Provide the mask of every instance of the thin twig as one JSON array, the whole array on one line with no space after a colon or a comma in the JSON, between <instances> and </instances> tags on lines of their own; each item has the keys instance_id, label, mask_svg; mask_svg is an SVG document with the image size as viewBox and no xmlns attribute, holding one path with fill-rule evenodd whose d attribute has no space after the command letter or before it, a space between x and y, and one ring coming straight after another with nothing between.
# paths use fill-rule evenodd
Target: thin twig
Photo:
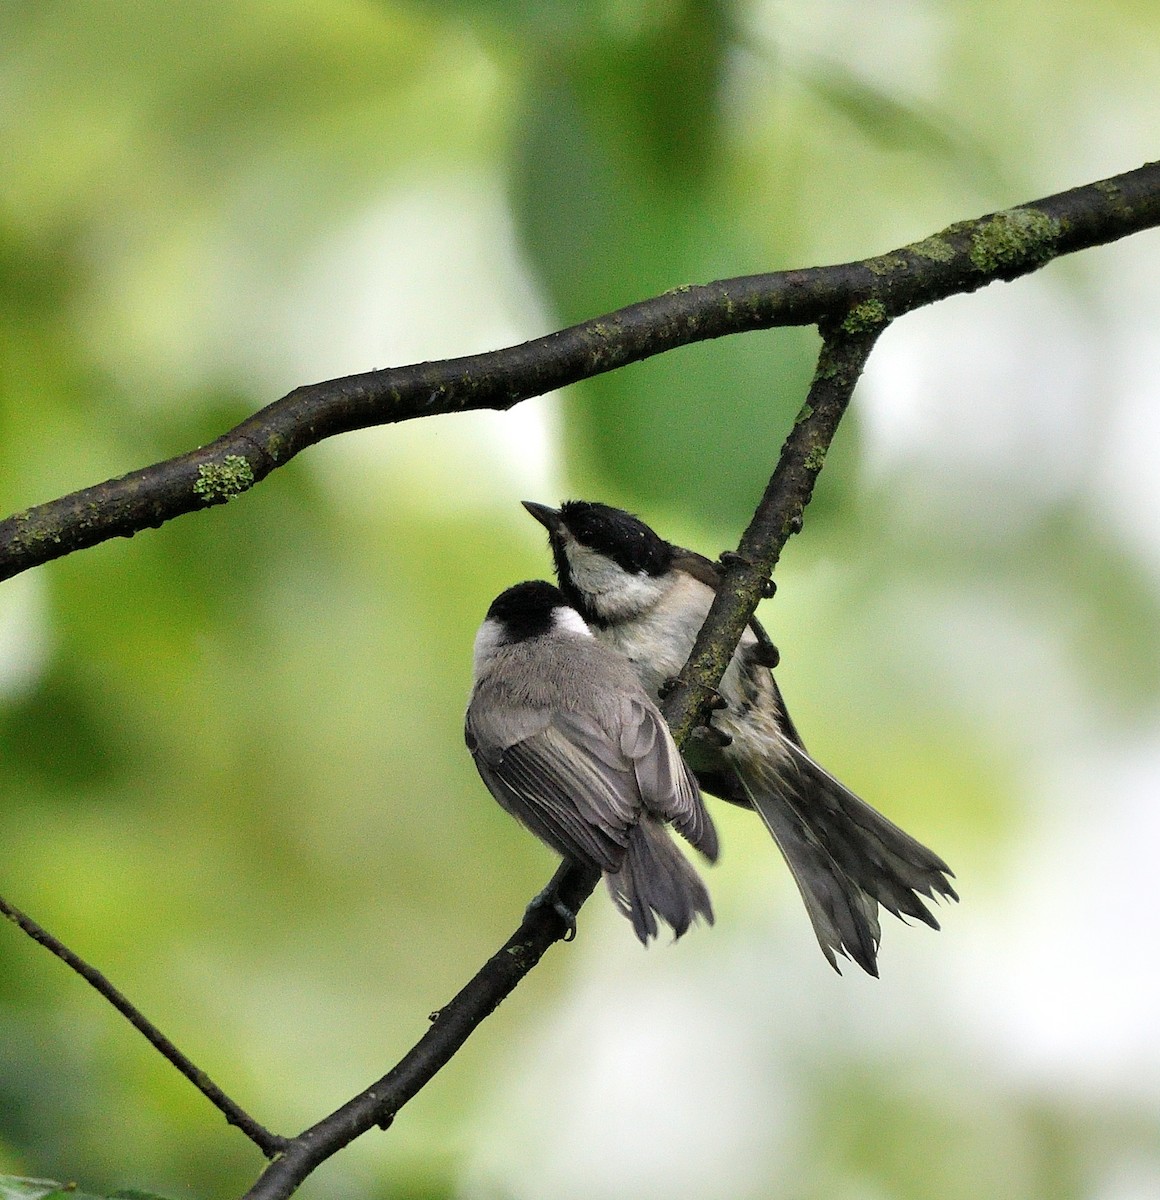
<instances>
[{"instance_id":1,"label":"thin twig","mask_svg":"<svg viewBox=\"0 0 1160 1200\"><path fill-rule=\"evenodd\" d=\"M287 1139L270 1132L246 1113L185 1055L112 984L104 974L86 962L36 922L0 896L0 913L62 961L87 982L123 1015L168 1061L200 1090L224 1115L228 1123L240 1129L268 1158L272 1158L286 1147Z\"/></svg>"},{"instance_id":2,"label":"thin twig","mask_svg":"<svg viewBox=\"0 0 1160 1200\"><path fill-rule=\"evenodd\" d=\"M550 905L530 907L516 932L449 1003L432 1015L430 1028L398 1065L370 1087L286 1144L281 1154L266 1169L246 1195L244 1200L286 1200L318 1165L374 1126L388 1128L397 1113L451 1058L480 1023L506 998L554 942L563 939L568 929ZM564 905L574 913L578 911L601 877L596 870L564 861L551 881Z\"/></svg>"},{"instance_id":3,"label":"thin twig","mask_svg":"<svg viewBox=\"0 0 1160 1200\"><path fill-rule=\"evenodd\" d=\"M342 432L420 417L479 409L508 409L520 401L684 345L739 332L843 319L850 310L889 319L932 302L1034 271L1055 257L1109 242L1160 223L1160 162L1118 176L975 220L961 222L919 242L855 263L755 275L684 287L533 341L485 354L382 370L302 387L261 410L207 446L23 511L0 522L0 579L116 536L129 536L188 512L227 502L311 445Z\"/></svg>"}]
</instances>

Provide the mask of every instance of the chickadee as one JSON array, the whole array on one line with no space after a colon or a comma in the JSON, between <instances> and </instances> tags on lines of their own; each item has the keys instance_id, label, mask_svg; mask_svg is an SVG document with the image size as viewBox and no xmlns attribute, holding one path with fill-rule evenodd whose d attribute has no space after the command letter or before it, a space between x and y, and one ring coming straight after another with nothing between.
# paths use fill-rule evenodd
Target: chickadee
<instances>
[{"instance_id":1,"label":"chickadee","mask_svg":"<svg viewBox=\"0 0 1160 1200\"><path fill-rule=\"evenodd\" d=\"M848 956L875 976L879 938L878 903L900 917L914 917L937 930L939 924L918 896L958 898L948 879L953 874L942 860L853 794L808 756L770 671L778 657L766 633L755 619L746 630L718 689L724 705L684 748L702 788L734 804L757 810L789 865L825 957L838 970L835 952ZM671 544L630 513L598 503L570 500L557 509L526 501L523 506L547 528L560 588L600 641L628 658L648 693L656 697L683 668L720 582L719 568L703 556Z\"/></svg>"},{"instance_id":2,"label":"chickadee","mask_svg":"<svg viewBox=\"0 0 1160 1200\"><path fill-rule=\"evenodd\" d=\"M550 847L568 858L600 869L619 910L630 919L642 944L658 934L658 916L680 937L698 915L713 923L709 892L665 830L668 822L711 862L717 860L718 840L694 776L681 758L663 717L623 657L598 641L558 589L545 581L530 581L509 588L493 601L475 639L473 688L465 719L465 740L483 780L500 804Z\"/></svg>"}]
</instances>

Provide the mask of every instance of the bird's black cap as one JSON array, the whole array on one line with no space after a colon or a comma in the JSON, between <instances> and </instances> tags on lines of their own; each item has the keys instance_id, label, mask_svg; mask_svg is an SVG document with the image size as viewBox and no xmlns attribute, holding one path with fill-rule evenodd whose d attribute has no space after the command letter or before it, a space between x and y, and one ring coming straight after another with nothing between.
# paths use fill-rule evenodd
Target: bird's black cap
<instances>
[{"instance_id":1,"label":"bird's black cap","mask_svg":"<svg viewBox=\"0 0 1160 1200\"><path fill-rule=\"evenodd\" d=\"M552 628L552 614L557 608L570 607L559 589L546 581L536 580L516 584L502 592L491 604L487 613L487 619L499 622L513 639L520 640L545 634Z\"/></svg>"},{"instance_id":2,"label":"bird's black cap","mask_svg":"<svg viewBox=\"0 0 1160 1200\"><path fill-rule=\"evenodd\" d=\"M531 515L548 529L554 550L558 551L560 530L566 530L579 543L609 558L626 571L633 574L642 572L654 576L662 575L670 568L674 554L673 547L641 520L626 511L597 502L572 500L564 502L558 510L529 501L522 502ZM561 557L557 551L557 566L562 566Z\"/></svg>"}]
</instances>

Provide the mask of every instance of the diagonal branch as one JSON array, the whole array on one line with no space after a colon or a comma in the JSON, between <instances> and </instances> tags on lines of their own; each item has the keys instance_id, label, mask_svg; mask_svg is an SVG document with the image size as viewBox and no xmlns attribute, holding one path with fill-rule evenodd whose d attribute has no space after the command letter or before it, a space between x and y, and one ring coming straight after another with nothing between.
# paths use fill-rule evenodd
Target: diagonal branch
<instances>
[{"instance_id":1,"label":"diagonal branch","mask_svg":"<svg viewBox=\"0 0 1160 1200\"><path fill-rule=\"evenodd\" d=\"M832 440L869 355L887 322L866 319L865 314L823 331L823 344L808 396L782 449L776 468L736 552L723 566L721 583L682 673L680 684L667 698L662 709L679 745L683 746L695 727L704 720L708 706L745 629L754 614L786 541L802 527L803 516Z\"/></svg>"},{"instance_id":2,"label":"diagonal branch","mask_svg":"<svg viewBox=\"0 0 1160 1200\"><path fill-rule=\"evenodd\" d=\"M61 960L86 981L136 1028L150 1043L221 1111L229 1124L236 1126L270 1159L280 1152L286 1143L286 1139L270 1132L246 1113L185 1055L114 986L103 973L93 967L23 912L0 897L0 914Z\"/></svg>"},{"instance_id":3,"label":"diagonal branch","mask_svg":"<svg viewBox=\"0 0 1160 1200\"><path fill-rule=\"evenodd\" d=\"M388 1128L398 1111L449 1061L476 1028L537 964L549 946L565 936L565 926L549 905L530 907L517 931L452 1000L432 1016L430 1028L408 1054L381 1079L328 1116L287 1143L278 1158L267 1167L243 1200L285 1200L317 1166L374 1126ZM600 874L584 866L564 861L551 882L563 904L576 913L597 884Z\"/></svg>"},{"instance_id":4,"label":"diagonal branch","mask_svg":"<svg viewBox=\"0 0 1160 1200\"><path fill-rule=\"evenodd\" d=\"M681 288L524 344L484 354L371 372L303 387L269 405L209 445L0 520L0 579L116 536L129 536L185 513L227 501L245 491L307 447L338 433L426 416L479 409L507 409L526 399L690 343L746 331L841 320L858 311L871 321L894 317L949 296L1032 272L1056 257L1105 243L1160 224L1160 162L1006 211L953 225L939 233L886 254L849 264L755 275Z\"/></svg>"},{"instance_id":5,"label":"diagonal branch","mask_svg":"<svg viewBox=\"0 0 1160 1200\"><path fill-rule=\"evenodd\" d=\"M683 672L684 679L666 700L665 711L680 745L689 737L756 607L783 544L797 529L829 446L883 322L864 328L858 319L827 333L807 400L784 446L768 487L723 582ZM280 1157L268 1167L243 1200L285 1200L316 1166L375 1125L386 1128L399 1110L454 1055L469 1035L517 985L564 930L550 908L531 909L518 931L457 996L436 1015L432 1027L402 1061L376 1084L288 1143ZM566 861L557 873L565 906L576 913L598 882L598 875Z\"/></svg>"}]
</instances>

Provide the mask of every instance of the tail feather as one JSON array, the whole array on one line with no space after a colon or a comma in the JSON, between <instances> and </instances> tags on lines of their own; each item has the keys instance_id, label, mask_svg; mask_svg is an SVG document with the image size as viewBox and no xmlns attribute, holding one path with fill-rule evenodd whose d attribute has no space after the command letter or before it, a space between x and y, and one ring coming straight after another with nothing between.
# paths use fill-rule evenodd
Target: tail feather
<instances>
[{"instance_id":1,"label":"tail feather","mask_svg":"<svg viewBox=\"0 0 1160 1200\"><path fill-rule=\"evenodd\" d=\"M788 864L801 893L821 948L833 967L838 968L835 952L849 956L870 974L877 975L876 958L880 935L877 909L879 904L901 918L914 918L938 930L938 922L919 897L959 899L948 879L952 873L944 861L845 788L796 745L784 743L790 758L776 770L768 762L738 770L743 787L772 834Z\"/></svg>"},{"instance_id":2,"label":"tail feather","mask_svg":"<svg viewBox=\"0 0 1160 1200\"><path fill-rule=\"evenodd\" d=\"M662 823L644 815L631 834L622 864L617 872L606 874L606 880L614 902L619 910L630 919L637 936L644 945L659 934L658 917L670 926L677 938L683 935L699 915L712 925L714 919L709 894L702 880L674 843Z\"/></svg>"}]
</instances>

